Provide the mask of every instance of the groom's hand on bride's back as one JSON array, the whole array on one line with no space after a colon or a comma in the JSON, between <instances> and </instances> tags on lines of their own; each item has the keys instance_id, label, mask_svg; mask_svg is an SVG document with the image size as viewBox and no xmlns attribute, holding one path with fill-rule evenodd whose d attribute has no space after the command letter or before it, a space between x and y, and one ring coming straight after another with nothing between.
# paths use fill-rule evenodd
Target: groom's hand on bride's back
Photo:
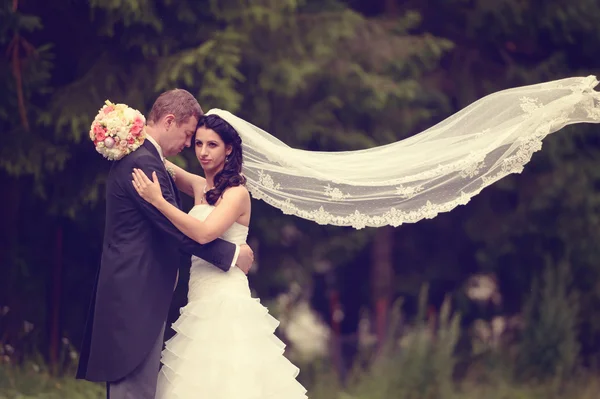
<instances>
[{"instance_id":1,"label":"groom's hand on bride's back","mask_svg":"<svg viewBox=\"0 0 600 399\"><path fill-rule=\"evenodd\" d=\"M240 250L236 264L236 266L242 270L247 275L253 263L254 259L254 255L252 249L247 245L245 244L240 246Z\"/></svg>"}]
</instances>

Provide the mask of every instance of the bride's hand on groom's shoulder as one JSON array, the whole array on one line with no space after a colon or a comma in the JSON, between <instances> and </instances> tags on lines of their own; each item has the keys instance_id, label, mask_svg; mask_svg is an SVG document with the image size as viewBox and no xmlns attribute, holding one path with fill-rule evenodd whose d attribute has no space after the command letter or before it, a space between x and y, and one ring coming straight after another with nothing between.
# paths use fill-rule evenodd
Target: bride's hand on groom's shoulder
<instances>
[{"instance_id":1,"label":"bride's hand on groom's shoulder","mask_svg":"<svg viewBox=\"0 0 600 399\"><path fill-rule=\"evenodd\" d=\"M164 200L161 190L159 181L156 172L152 172L152 181L148 178L142 170L134 168L132 175L133 178L132 183L137 193L145 200L155 206L162 200Z\"/></svg>"}]
</instances>

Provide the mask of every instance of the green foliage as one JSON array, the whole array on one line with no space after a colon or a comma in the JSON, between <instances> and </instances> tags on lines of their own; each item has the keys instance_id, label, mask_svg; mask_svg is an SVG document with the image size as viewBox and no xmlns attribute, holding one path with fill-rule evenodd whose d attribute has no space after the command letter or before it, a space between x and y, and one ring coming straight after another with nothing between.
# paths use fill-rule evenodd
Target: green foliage
<instances>
[{"instance_id":1,"label":"green foliage","mask_svg":"<svg viewBox=\"0 0 600 399\"><path fill-rule=\"evenodd\" d=\"M318 370L325 371L310 379L308 396L317 399L389 399L477 399L481 398L492 399L589 399L596 398L600 388L596 375L578 370L570 374L570 379L566 380L560 367L556 367L539 379L533 377L540 367L533 361L527 365L511 362L509 358L503 356L504 367L513 371L522 366L533 368L520 368L521 375L506 372L502 367L492 367L474 359L470 359L469 370L464 376L455 371L460 354L456 351L460 331L458 315L450 315L448 301L444 303L437 321L422 318L426 308L427 287L422 287L420 297L419 316L413 330L403 332L404 338L398 341L400 314L396 306L394 316L395 326L379 356L366 362L360 362L348 384L341 386L334 375L321 366ZM536 297L549 295L551 285L564 297L569 296L556 278L568 278L565 268L561 266L546 273ZM566 333L553 342L563 349L562 354L568 363L577 356L577 348L569 345L574 341ZM520 349L530 345L538 348L547 344L548 339L541 334L535 334L520 341ZM551 319L549 308L553 307L564 315L563 305L545 306L536 303L536 307L548 307L546 319ZM532 330L544 323L532 316ZM304 368L299 375L304 376Z\"/></svg>"},{"instance_id":2,"label":"green foliage","mask_svg":"<svg viewBox=\"0 0 600 399\"><path fill-rule=\"evenodd\" d=\"M519 373L515 379L498 368L491 368L477 361L471 361L468 372L461 376L456 373L457 361L461 355L456 352L460 333L460 316L451 313L450 300L446 298L437 318L426 317L428 287L421 287L419 303L419 315L409 329L400 310L401 302L397 302L394 308L391 327L383 348L371 356L365 354L358 362L347 384L341 384L332 366L321 360L302 365L299 378L308 390L308 397L318 399L500 399L595 399L600 388L596 375L576 370L566 380L564 371L575 364L572 360L577 358L577 349L568 333L552 335L551 326L563 331L558 325L562 319L564 324L573 326L573 320L564 317L569 295L567 288L569 279L566 267L562 265L545 272L541 285L537 283L530 300L527 321L533 325L523 336L519 346L530 363L506 363L506 368L518 367ZM35 398L100 398L105 396L103 385L74 380L70 377L53 377L40 357L35 361L27 360L17 367L6 361L0 362L0 399ZM539 363L544 352L532 348L543 348L552 350L556 347L561 348L549 362ZM544 376L538 374L541 365L556 365L544 368ZM558 300L552 298L553 294L563 298ZM553 312L564 316L553 317ZM552 302L548 306L542 302Z\"/></svg>"},{"instance_id":3,"label":"green foliage","mask_svg":"<svg viewBox=\"0 0 600 399\"><path fill-rule=\"evenodd\" d=\"M455 351L460 334L460 317L456 314L451 314L450 298L443 301L438 320L425 317L428 290L425 285L420 292L419 316L408 332L401 324L402 319L399 308L400 303L397 303L394 309L390 333L385 345L366 371L356 368L353 380L349 385L348 390L352 397L359 398L385 399L394 397L411 399L451 397L454 393L453 375L456 362Z\"/></svg>"},{"instance_id":4,"label":"green foliage","mask_svg":"<svg viewBox=\"0 0 600 399\"><path fill-rule=\"evenodd\" d=\"M105 388L100 384L96 384L83 381L77 381L70 378L54 378L42 371L33 368L33 364L29 364L25 367L17 368L0 365L0 399L99 399L105 397ZM553 384L538 385L534 384L518 384L505 380L492 384L476 384L469 382L456 385L457 393L445 395L435 396L436 399L482 399L596 399L600 387L597 377L592 375L587 376L581 375L569 382L566 387L559 389ZM380 398L377 389L371 393L353 388L342 389L334 374L321 371L313 384L307 386L309 398L318 399L375 399ZM429 399L429 396L419 396L419 392L408 392L404 390L390 392L386 399ZM388 374L378 375L373 374L365 378L372 378L371 384L375 387L388 384Z\"/></svg>"},{"instance_id":5,"label":"green foliage","mask_svg":"<svg viewBox=\"0 0 600 399\"><path fill-rule=\"evenodd\" d=\"M9 6L7 2L0 9L0 45L6 46L6 55L0 59L0 91L4 94L0 99L0 126L3 131L3 144L0 148L0 170L12 176L33 176L37 184L36 189L40 189L39 185L46 171L64 168L65 154L61 146L46 137L37 129L36 118L39 112L39 105L34 102L36 98L47 95L51 91L50 82L53 56L51 44L45 43L35 48L26 39L30 34L43 28L42 20L37 16L9 10ZM19 72L25 107L24 111L29 123L34 126L30 129L25 127L20 116L17 92L17 78L15 65L20 65Z\"/></svg>"},{"instance_id":6,"label":"green foliage","mask_svg":"<svg viewBox=\"0 0 600 399\"><path fill-rule=\"evenodd\" d=\"M44 366L34 363L28 363L20 367L16 367L0 363L0 399L100 399L106 397L104 385L75 380L71 377L56 378L52 376L46 371L40 368Z\"/></svg>"},{"instance_id":7,"label":"green foliage","mask_svg":"<svg viewBox=\"0 0 600 399\"><path fill-rule=\"evenodd\" d=\"M577 377L560 387L554 384L524 383L516 383L509 380L501 380L492 384L480 384L468 383L462 384L458 398L465 399L477 399L481 398L492 399L591 399L597 398L600 388L595 375Z\"/></svg>"},{"instance_id":8,"label":"green foliage","mask_svg":"<svg viewBox=\"0 0 600 399\"><path fill-rule=\"evenodd\" d=\"M553 376L560 378L567 378L573 375L578 366L580 348L577 328L579 312L577 298L572 290L572 281L568 264L563 262L556 266L548 264L540 280L534 280L530 295L525 304L523 315L524 328L518 350L516 371L519 377L524 378L534 377L544 379Z\"/></svg>"}]
</instances>

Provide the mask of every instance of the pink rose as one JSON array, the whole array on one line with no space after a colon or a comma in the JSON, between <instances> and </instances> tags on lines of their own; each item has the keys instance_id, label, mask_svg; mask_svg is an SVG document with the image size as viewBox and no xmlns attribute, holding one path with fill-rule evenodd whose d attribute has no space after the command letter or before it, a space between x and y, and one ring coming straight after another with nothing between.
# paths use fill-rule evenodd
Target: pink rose
<instances>
[{"instance_id":1,"label":"pink rose","mask_svg":"<svg viewBox=\"0 0 600 399\"><path fill-rule=\"evenodd\" d=\"M144 126L144 122L141 117L137 116L136 116L132 125L130 129L130 133L136 137L139 136Z\"/></svg>"},{"instance_id":2,"label":"pink rose","mask_svg":"<svg viewBox=\"0 0 600 399\"><path fill-rule=\"evenodd\" d=\"M113 111L114 110L114 106L110 105L111 106L107 106L104 110L104 113L107 114Z\"/></svg>"},{"instance_id":3,"label":"pink rose","mask_svg":"<svg viewBox=\"0 0 600 399\"><path fill-rule=\"evenodd\" d=\"M128 136L127 143L131 145L132 144L134 144L135 140L134 138L130 136L129 138Z\"/></svg>"},{"instance_id":4,"label":"pink rose","mask_svg":"<svg viewBox=\"0 0 600 399\"><path fill-rule=\"evenodd\" d=\"M133 124L130 129L130 133L133 137L137 137L140 135L143 128L143 126L140 126L136 124Z\"/></svg>"},{"instance_id":5,"label":"pink rose","mask_svg":"<svg viewBox=\"0 0 600 399\"><path fill-rule=\"evenodd\" d=\"M95 136L97 141L100 142L105 140L106 136L104 130L100 130L96 132L96 136Z\"/></svg>"},{"instance_id":6,"label":"pink rose","mask_svg":"<svg viewBox=\"0 0 600 399\"><path fill-rule=\"evenodd\" d=\"M103 141L106 137L106 129L99 124L94 124L93 129L93 133L96 140L97 141Z\"/></svg>"}]
</instances>

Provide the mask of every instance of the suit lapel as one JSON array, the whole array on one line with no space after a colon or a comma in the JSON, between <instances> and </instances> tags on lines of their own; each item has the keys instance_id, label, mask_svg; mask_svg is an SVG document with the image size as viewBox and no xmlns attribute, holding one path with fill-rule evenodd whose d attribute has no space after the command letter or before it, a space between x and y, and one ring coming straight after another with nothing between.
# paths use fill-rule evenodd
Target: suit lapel
<instances>
[{"instance_id":1,"label":"suit lapel","mask_svg":"<svg viewBox=\"0 0 600 399\"><path fill-rule=\"evenodd\" d=\"M179 190L177 189L174 181L171 176L166 169L164 163L161 159L157 149L152 143L147 140L145 140L142 145L155 156L157 157L163 166L169 180L171 190L174 195L176 202L177 206L181 209L181 203L179 194Z\"/></svg>"},{"instance_id":2,"label":"suit lapel","mask_svg":"<svg viewBox=\"0 0 600 399\"><path fill-rule=\"evenodd\" d=\"M173 191L176 201L178 207L181 208L181 202L180 198L179 191L176 186L175 182L172 177L171 175L167 170L167 174L169 178L170 184L171 182L171 187Z\"/></svg>"}]
</instances>

